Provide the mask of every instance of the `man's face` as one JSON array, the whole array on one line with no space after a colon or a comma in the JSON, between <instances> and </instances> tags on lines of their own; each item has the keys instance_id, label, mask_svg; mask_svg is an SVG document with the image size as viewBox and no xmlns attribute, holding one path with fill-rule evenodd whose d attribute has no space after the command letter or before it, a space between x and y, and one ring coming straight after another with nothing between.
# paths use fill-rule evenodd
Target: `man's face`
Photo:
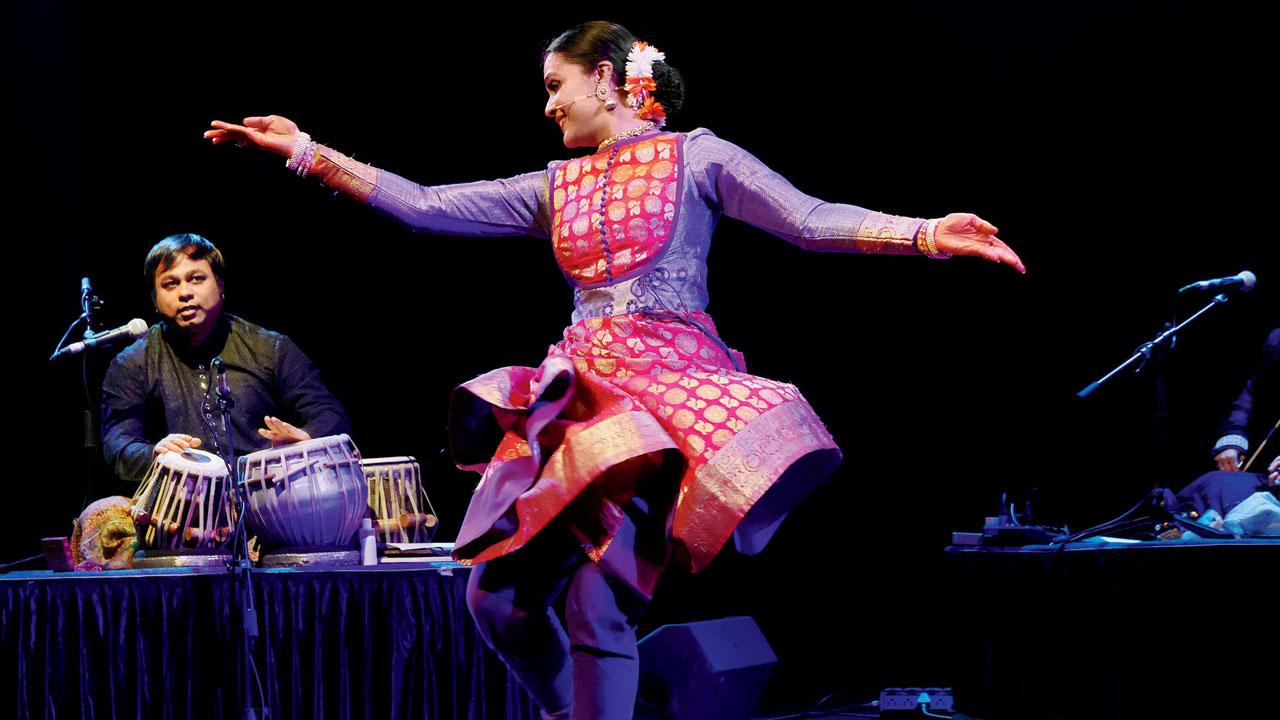
<instances>
[{"instance_id":1,"label":"man's face","mask_svg":"<svg viewBox=\"0 0 1280 720\"><path fill-rule=\"evenodd\" d=\"M215 276L208 259L193 260L184 255L168 268L158 270L154 279L156 308L174 327L195 338L203 339L220 317L223 299L223 281Z\"/></svg>"}]
</instances>

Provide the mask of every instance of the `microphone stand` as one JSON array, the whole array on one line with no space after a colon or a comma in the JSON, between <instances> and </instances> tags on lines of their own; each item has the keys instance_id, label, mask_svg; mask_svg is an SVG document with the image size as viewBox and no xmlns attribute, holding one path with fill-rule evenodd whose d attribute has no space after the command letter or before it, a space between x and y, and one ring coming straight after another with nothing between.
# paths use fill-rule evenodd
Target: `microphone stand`
<instances>
[{"instance_id":1,"label":"microphone stand","mask_svg":"<svg viewBox=\"0 0 1280 720\"><path fill-rule=\"evenodd\" d=\"M215 449L233 475L232 494L235 528L232 534L232 551L227 563L228 571L233 577L234 597L241 610L241 628L243 632L239 640L239 663L237 674L240 692L240 715L243 720L256 720L260 717L266 718L265 698L261 696L261 684L252 658L253 646L258 635L258 625L252 583L252 566L247 547L247 529L245 523L247 504L247 490L239 469L230 422L230 415L235 403L227 381L224 363L220 357L215 357L210 365L217 373L216 395L222 433L226 443L218 442L215 432ZM257 683L263 707L254 707L252 683Z\"/></svg>"},{"instance_id":2,"label":"microphone stand","mask_svg":"<svg viewBox=\"0 0 1280 720\"><path fill-rule=\"evenodd\" d=\"M1255 450L1253 454L1241 469L1245 472L1249 472L1254 462L1263 457L1262 453L1267 444L1273 437L1280 428L1280 420L1278 420L1269 431Z\"/></svg>"},{"instance_id":3,"label":"microphone stand","mask_svg":"<svg viewBox=\"0 0 1280 720\"><path fill-rule=\"evenodd\" d=\"M99 454L99 436L97 420L97 411L89 379L88 353L82 358L81 375L85 404L83 409L82 464L83 473L82 484L83 495L80 507L86 507L93 492L95 459ZM94 295L89 277L83 277L81 283L81 292L80 303L82 312L68 328L59 342L51 358L55 359L74 329L81 323L85 323L84 338L89 339L95 335L94 321L94 313L103 307L102 299Z\"/></svg>"},{"instance_id":4,"label":"microphone stand","mask_svg":"<svg viewBox=\"0 0 1280 720\"><path fill-rule=\"evenodd\" d=\"M83 415L83 459L82 457L84 495L82 499L81 508L87 507L94 494L93 457L99 451L98 430L93 409L93 399L89 379L89 353L82 353L81 376L85 400ZM81 317L85 323L83 337L88 340L94 333L94 296L89 278L84 277L81 286Z\"/></svg>"},{"instance_id":5,"label":"microphone stand","mask_svg":"<svg viewBox=\"0 0 1280 720\"><path fill-rule=\"evenodd\" d=\"M1155 338L1138 347L1134 354L1110 372L1077 393L1078 398L1087 398L1104 384L1124 370L1141 361L1134 372L1141 372L1149 363L1153 369L1155 404L1152 421L1160 458L1154 488L1159 489L1168 485L1169 473L1168 461L1169 449L1169 439L1167 423L1167 394L1165 370L1167 352L1172 346L1172 340L1181 330L1216 306L1225 304L1229 297L1224 293L1217 295L1204 307L1177 325L1168 322Z\"/></svg>"},{"instance_id":6,"label":"microphone stand","mask_svg":"<svg viewBox=\"0 0 1280 720\"><path fill-rule=\"evenodd\" d=\"M82 353L81 375L86 403L83 420L84 481L85 493L81 507L86 507L94 494L94 470L96 458L101 457L99 421L90 382L89 353ZM102 308L102 301L95 296L88 277L83 277L81 285L81 306L85 327L83 336L86 340L94 336L95 332L94 312Z\"/></svg>"}]
</instances>

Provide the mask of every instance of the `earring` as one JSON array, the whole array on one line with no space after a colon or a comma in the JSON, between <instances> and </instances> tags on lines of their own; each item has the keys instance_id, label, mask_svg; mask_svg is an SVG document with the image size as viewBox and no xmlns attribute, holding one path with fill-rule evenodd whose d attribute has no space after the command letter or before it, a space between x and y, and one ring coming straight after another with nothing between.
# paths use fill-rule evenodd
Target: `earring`
<instances>
[{"instance_id":1,"label":"earring","mask_svg":"<svg viewBox=\"0 0 1280 720\"><path fill-rule=\"evenodd\" d=\"M616 108L617 102L606 83L600 81L597 85L595 94L598 100L603 103L606 110L611 111Z\"/></svg>"}]
</instances>

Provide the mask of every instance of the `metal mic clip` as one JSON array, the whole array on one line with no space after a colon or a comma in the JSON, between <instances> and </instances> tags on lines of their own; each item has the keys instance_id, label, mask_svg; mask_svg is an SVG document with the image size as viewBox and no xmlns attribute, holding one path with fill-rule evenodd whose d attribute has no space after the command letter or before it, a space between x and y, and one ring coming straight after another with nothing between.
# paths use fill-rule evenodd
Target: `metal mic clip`
<instances>
[{"instance_id":1,"label":"metal mic clip","mask_svg":"<svg viewBox=\"0 0 1280 720\"><path fill-rule=\"evenodd\" d=\"M217 375L217 380L215 393L220 411L225 414L231 410L234 406L234 402L229 385L224 360L219 356L217 356L210 362Z\"/></svg>"}]
</instances>

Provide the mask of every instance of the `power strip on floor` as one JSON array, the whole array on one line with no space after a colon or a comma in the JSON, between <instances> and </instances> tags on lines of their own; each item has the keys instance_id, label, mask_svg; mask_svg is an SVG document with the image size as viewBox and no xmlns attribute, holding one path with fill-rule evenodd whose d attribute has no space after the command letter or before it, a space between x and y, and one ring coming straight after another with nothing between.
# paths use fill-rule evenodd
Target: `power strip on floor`
<instances>
[{"instance_id":1,"label":"power strip on floor","mask_svg":"<svg viewBox=\"0 0 1280 720\"><path fill-rule=\"evenodd\" d=\"M925 704L931 712L951 712L953 705L953 696L950 688L885 688L880 695L879 708L881 712L890 711L913 711Z\"/></svg>"}]
</instances>

